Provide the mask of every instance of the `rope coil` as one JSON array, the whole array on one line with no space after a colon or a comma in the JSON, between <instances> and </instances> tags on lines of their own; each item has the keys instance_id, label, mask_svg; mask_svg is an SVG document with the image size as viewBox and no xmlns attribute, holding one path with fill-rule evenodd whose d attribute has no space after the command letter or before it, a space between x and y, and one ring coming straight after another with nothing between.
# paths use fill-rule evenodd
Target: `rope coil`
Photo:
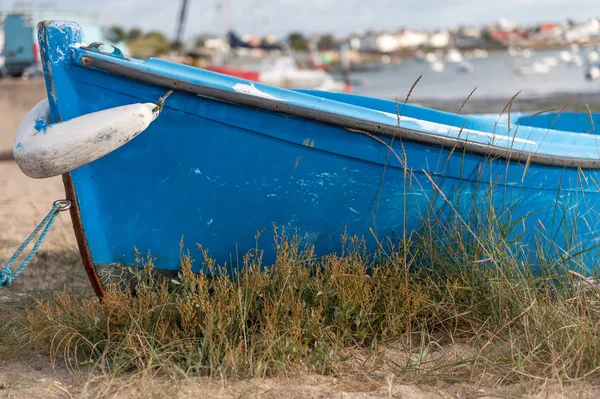
<instances>
[{"instance_id":1,"label":"rope coil","mask_svg":"<svg viewBox=\"0 0 600 399\"><path fill-rule=\"evenodd\" d=\"M33 257L44 240L49 230L53 224L58 214L71 208L71 203L69 200L63 199L54 202L51 210L42 221L27 238L16 251L10 259L4 269L0 270L0 288L10 286L14 280L23 272ZM19 266L15 272L12 271L13 264L32 240L42 231L31 251L27 256L23 263Z\"/></svg>"}]
</instances>

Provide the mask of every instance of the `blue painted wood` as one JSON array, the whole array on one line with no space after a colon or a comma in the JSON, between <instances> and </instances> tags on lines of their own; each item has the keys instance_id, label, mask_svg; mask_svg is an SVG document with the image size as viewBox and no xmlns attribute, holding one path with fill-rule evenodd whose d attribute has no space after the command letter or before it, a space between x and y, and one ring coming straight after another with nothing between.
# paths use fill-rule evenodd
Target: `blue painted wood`
<instances>
[{"instance_id":1,"label":"blue painted wood","mask_svg":"<svg viewBox=\"0 0 600 399\"><path fill-rule=\"evenodd\" d=\"M595 134L599 132L600 126L600 113L575 112L554 110L538 114L537 112L511 112L510 115L512 125L523 127L533 127L571 132ZM392 108L391 102L379 99L353 95L344 93L324 92L313 90L297 90L300 92L365 107L385 108L391 112L395 113L395 109L402 109L404 100L402 99ZM473 120L478 120L481 122L507 124L509 113L505 111L501 116L498 109L499 113L479 114L459 116L451 114L450 121L464 121L466 116ZM479 127L481 125L474 124L473 126ZM461 105L457 103L457 108Z\"/></svg>"},{"instance_id":2,"label":"blue painted wood","mask_svg":"<svg viewBox=\"0 0 600 399\"><path fill-rule=\"evenodd\" d=\"M402 236L414 234L434 220L442 225L458 219L475 227L491 208L509 226L507 235L526 256L535 256L535 238L555 256L586 250L591 260L595 255L600 222L598 218L599 188L598 171L488 159L481 155L380 135L376 137L313 120L175 91L167 101L161 115L144 133L109 155L72 172L86 238L95 264L135 264L134 247L143 253L150 250L157 268L172 270L179 268L181 237L197 261L202 257L194 243L201 243L220 263L227 262L230 268L239 268L242 255L256 246L255 232L264 229L259 246L264 249L266 263L274 259L272 224L298 231L322 254L340 250L341 233L366 235L370 249L386 238L396 242ZM40 30L42 52L49 61L45 71L54 120L67 119L98 110L141 101L156 101L167 89L82 66L82 56L93 55L75 44L82 40L77 25L52 22ZM521 126L516 131L487 118L460 116L409 105L403 108L400 125L432 135L458 137L462 126L481 133L467 135L470 141L550 155L598 159L598 136L581 133L576 125L567 132L544 129L539 126ZM287 106L298 106L396 127L398 106L393 102L350 95L293 91L256 84L253 88ZM185 86L186 81L234 93L250 82L152 58L144 63L134 60L114 60L125 67L170 78ZM429 122L444 124L443 130ZM584 265L594 270L595 262Z\"/></svg>"}]
</instances>

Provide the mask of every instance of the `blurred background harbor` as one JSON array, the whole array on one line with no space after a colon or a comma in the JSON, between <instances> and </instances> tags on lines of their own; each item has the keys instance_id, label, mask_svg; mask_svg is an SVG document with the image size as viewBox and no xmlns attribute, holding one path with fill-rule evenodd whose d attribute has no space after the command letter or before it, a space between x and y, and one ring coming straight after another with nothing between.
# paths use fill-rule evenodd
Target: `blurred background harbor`
<instances>
[{"instance_id":1,"label":"blurred background harbor","mask_svg":"<svg viewBox=\"0 0 600 399\"><path fill-rule=\"evenodd\" d=\"M85 29L87 42L103 42L101 50L111 52L109 45L117 46L126 56L142 59L160 57L202 68L259 82L289 88L352 92L357 94L404 101L415 81L421 77L411 94L411 102L455 112L469 94L476 88L464 110L471 112L499 112L511 97L519 93L514 110L536 109L563 104L572 99L575 107L584 104L600 105L600 18L593 15L581 20L569 19L523 24L504 19L481 25L465 25L441 28L411 28L408 24L391 29L351 29L345 33L314 32L292 29L284 34L260 34L238 30L234 16L235 0L219 0L215 3L205 2L205 10L213 7L221 22L214 33L197 27L197 4L192 0L182 0L169 5L175 30L170 34L159 25L151 29L140 28L135 20L126 25L119 24L90 7L73 6L69 9L32 2L0 3L0 74L6 79L34 79L42 76L36 39L36 24L42 19L75 20ZM16 86L3 84L2 91Z\"/></svg>"}]
</instances>

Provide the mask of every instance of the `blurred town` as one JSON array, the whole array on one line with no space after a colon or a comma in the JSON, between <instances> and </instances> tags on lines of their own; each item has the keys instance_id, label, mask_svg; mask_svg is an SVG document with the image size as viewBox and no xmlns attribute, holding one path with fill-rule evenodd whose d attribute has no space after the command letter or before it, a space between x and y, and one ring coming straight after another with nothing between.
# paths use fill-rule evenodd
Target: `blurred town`
<instances>
[{"instance_id":1,"label":"blurred town","mask_svg":"<svg viewBox=\"0 0 600 399\"><path fill-rule=\"evenodd\" d=\"M500 19L497 23L480 27L469 26L436 30L416 30L408 28L400 28L396 31L374 31L358 32L348 36L337 36L330 34L318 34L305 37L302 32L293 32L284 38L278 38L272 35L263 37L245 33L241 38L243 42L258 50L254 53L258 56L265 55L260 49L261 45L289 45L294 52L303 53L318 50L325 62L334 64L340 60L340 51L346 44L350 48L353 61L357 63L379 61L384 63L399 62L406 58L433 58L428 51L439 55L441 50L449 61L457 59L455 52L463 52L466 59L481 56L487 51L507 49L512 52L520 49L565 48L573 44L584 46L600 44L600 18L592 18L587 21L581 22L570 20L558 23L541 23L530 26L522 26L505 19ZM203 35L185 42L185 49L192 56L196 54L210 54L216 52L229 50L229 43L221 37L210 35ZM136 49L141 56L154 55L151 48ZM125 33L119 29L119 39L126 39ZM134 31L135 36L139 35L140 31Z\"/></svg>"},{"instance_id":2,"label":"blurred town","mask_svg":"<svg viewBox=\"0 0 600 399\"><path fill-rule=\"evenodd\" d=\"M547 75L560 64L580 69L580 75L589 81L600 80L600 18L590 16L589 20L579 21L568 19L563 21L541 22L524 26L505 19L483 26L463 26L432 30L401 27L393 31L365 31L343 36L326 33L306 35L303 31L291 32L285 37L255 35L250 32L236 32L230 28L226 34L204 34L191 37L184 32L188 1L184 0L178 4L180 8L176 33L172 38L159 30L143 31L138 28L104 25L97 14L44 8L35 8L16 5L13 10L0 15L0 75L26 78L42 74L36 42L36 23L48 19L75 20L84 28L87 42L99 42L117 47L127 56L143 59L159 57L276 86L351 92L354 87L366 86L365 80L357 80L355 73L380 71L385 65L398 65L408 62L423 63L421 69L438 74L451 66L454 72L470 74L477 68L477 60L486 59L493 53L500 53L521 61L507 63L512 74L518 76ZM534 58L536 51L543 55Z\"/></svg>"}]
</instances>

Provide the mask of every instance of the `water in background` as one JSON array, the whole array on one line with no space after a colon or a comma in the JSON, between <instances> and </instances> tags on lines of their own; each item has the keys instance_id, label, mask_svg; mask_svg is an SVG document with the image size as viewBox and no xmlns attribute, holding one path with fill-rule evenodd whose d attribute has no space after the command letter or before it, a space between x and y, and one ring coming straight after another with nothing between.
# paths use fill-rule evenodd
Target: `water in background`
<instances>
[{"instance_id":1,"label":"water in background","mask_svg":"<svg viewBox=\"0 0 600 399\"><path fill-rule=\"evenodd\" d=\"M422 100L449 101L463 101L476 86L477 90L470 101L497 99L507 100L521 90L519 98L540 99L550 97L558 93L579 94L600 94L600 80L592 81L585 80L585 62L583 67L568 64L558 59L559 50L539 50L530 58L512 57L506 52L492 52L486 59L474 59L469 61L475 69L471 73L459 72L459 63L446 63L443 72L433 72L429 63L409 60L397 65L386 65L380 70L373 72L356 72L352 74L352 80L363 81L363 85L355 85L354 90L356 94L395 100L404 101L411 87L420 75L424 75L411 94L411 102ZM514 71L520 67L530 66L535 62L547 61L553 57L557 63L548 73L533 73L529 76L522 76Z\"/></svg>"}]
</instances>

